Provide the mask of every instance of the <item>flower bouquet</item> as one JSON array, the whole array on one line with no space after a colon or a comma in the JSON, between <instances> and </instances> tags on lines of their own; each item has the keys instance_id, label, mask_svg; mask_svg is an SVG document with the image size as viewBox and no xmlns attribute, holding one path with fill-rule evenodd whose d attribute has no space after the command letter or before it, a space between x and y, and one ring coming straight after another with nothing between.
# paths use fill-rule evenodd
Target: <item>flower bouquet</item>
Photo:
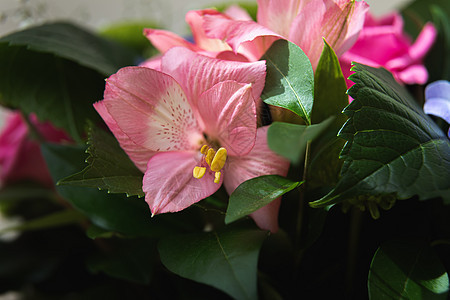
<instances>
[{"instance_id":1,"label":"flower bouquet","mask_svg":"<svg viewBox=\"0 0 450 300\"><path fill-rule=\"evenodd\" d=\"M94 33L70 22L45 23L0 38L0 104L10 111L0 138L0 206L3 218L21 220L0 231L0 293L16 291L25 299L230 299L446 299L449 291L450 247L450 144L448 126L450 119L450 50L449 3L442 1L417 0L399 12L375 18L364 1L344 0L259 0L253 5L236 5L190 11L185 16L193 36L184 38L164 29L121 26ZM146 37L144 44L125 38L137 29ZM7 239L4 234L12 232L17 234Z\"/></svg>"}]
</instances>

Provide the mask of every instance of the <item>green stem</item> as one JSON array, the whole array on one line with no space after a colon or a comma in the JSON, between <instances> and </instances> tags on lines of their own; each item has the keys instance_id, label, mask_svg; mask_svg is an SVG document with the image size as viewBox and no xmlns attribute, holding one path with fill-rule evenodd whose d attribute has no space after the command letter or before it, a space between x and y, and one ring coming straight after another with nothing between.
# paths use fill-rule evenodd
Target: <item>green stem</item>
<instances>
[{"instance_id":1,"label":"green stem","mask_svg":"<svg viewBox=\"0 0 450 300\"><path fill-rule=\"evenodd\" d=\"M308 141L306 145L304 164L302 179L303 183L300 187L299 192L300 193L298 207L297 217L296 232L295 243L294 247L296 255L296 265L298 266L301 260L303 252L301 251L301 247L304 234L304 227L306 206L306 202L305 197L307 181L307 174L309 165L311 150L311 141Z\"/></svg>"},{"instance_id":2,"label":"green stem","mask_svg":"<svg viewBox=\"0 0 450 300\"><path fill-rule=\"evenodd\" d=\"M350 213L351 215L349 234L348 248L347 255L347 262L346 281L345 279L346 287L345 285L347 296L351 297L353 292L353 284L355 276L357 263L358 251L359 238L361 230L362 217L362 213L360 209L354 206Z\"/></svg>"}]
</instances>

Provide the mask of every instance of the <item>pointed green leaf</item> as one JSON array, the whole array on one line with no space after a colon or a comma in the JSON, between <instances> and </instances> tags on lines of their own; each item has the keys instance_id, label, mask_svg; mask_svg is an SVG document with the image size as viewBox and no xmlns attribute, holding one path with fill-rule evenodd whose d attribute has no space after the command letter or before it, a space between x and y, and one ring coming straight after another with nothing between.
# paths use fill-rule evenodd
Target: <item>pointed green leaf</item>
<instances>
[{"instance_id":1,"label":"pointed green leaf","mask_svg":"<svg viewBox=\"0 0 450 300\"><path fill-rule=\"evenodd\" d=\"M81 65L94 70L104 75L109 75L116 72L120 68L126 66L135 64L135 57L133 52L126 48L118 44L94 34L80 27L70 23L60 22L46 24L34 27L21 31L13 33L0 39L0 43L6 43L12 46L24 46L28 49L33 51L47 53L69 60L76 62Z\"/></svg>"},{"instance_id":2,"label":"pointed green leaf","mask_svg":"<svg viewBox=\"0 0 450 300\"><path fill-rule=\"evenodd\" d=\"M324 39L324 47L317 67L315 72L314 83L314 103L312 113L312 123L319 123L332 116L338 116L337 120L339 124L339 129L346 119L341 113L344 108L348 105L349 101L346 93L347 87L338 59L335 53L329 44Z\"/></svg>"},{"instance_id":3,"label":"pointed green leaf","mask_svg":"<svg viewBox=\"0 0 450 300\"><path fill-rule=\"evenodd\" d=\"M162 239L158 245L158 248L162 263L171 271L181 276L195 281L213 286L223 291L231 296L235 299L257 299L257 268L258 256L261 245L268 233L258 230L233 228L227 227L226 230L219 232L200 233L169 237Z\"/></svg>"},{"instance_id":4,"label":"pointed green leaf","mask_svg":"<svg viewBox=\"0 0 450 300\"><path fill-rule=\"evenodd\" d=\"M328 194L321 199L311 203L312 207L320 207L339 202L346 199L360 195L375 195L396 194L398 199L407 199L417 194L421 200L442 196L446 202L450 202L450 140L423 111L410 96L405 89L396 82L390 73L383 69L377 69L358 64L352 69L356 72L351 78L356 84L349 90L349 94L355 99L343 112L349 116L349 119L338 134L348 141L340 154L344 160L340 179L336 187Z\"/></svg>"},{"instance_id":5,"label":"pointed green leaf","mask_svg":"<svg viewBox=\"0 0 450 300\"><path fill-rule=\"evenodd\" d=\"M268 104L285 108L292 111L305 120L306 124L311 124L310 117L314 99L314 76L312 67L308 58L300 48L294 44L285 40L277 40L264 55L261 59L266 60L267 67L266 84L261 97Z\"/></svg>"},{"instance_id":6,"label":"pointed green leaf","mask_svg":"<svg viewBox=\"0 0 450 300\"><path fill-rule=\"evenodd\" d=\"M368 280L369 299L447 299L449 288L449 279L445 269L433 249L423 241L417 240L393 240L385 243L378 249L373 258L370 268Z\"/></svg>"},{"instance_id":7,"label":"pointed green leaf","mask_svg":"<svg viewBox=\"0 0 450 300\"><path fill-rule=\"evenodd\" d=\"M129 196L137 195L138 196L144 196L142 188L142 182L143 174L133 163L122 149L116 139L111 135L95 127L91 126L89 133L89 138L88 142L89 146L87 152L89 156L86 161L89 164L82 171L58 181L58 185L72 185L98 188L102 190L107 190L111 193L125 193Z\"/></svg>"},{"instance_id":8,"label":"pointed green leaf","mask_svg":"<svg viewBox=\"0 0 450 300\"><path fill-rule=\"evenodd\" d=\"M299 186L302 182L295 182L283 177L276 175L265 175L245 181L237 187L230 197L225 220L225 223L228 224L250 214L263 207L284 194Z\"/></svg>"},{"instance_id":9,"label":"pointed green leaf","mask_svg":"<svg viewBox=\"0 0 450 300\"><path fill-rule=\"evenodd\" d=\"M307 142L315 139L333 122L334 118L332 117L319 124L309 125L311 126L293 124L280 122L275 122L269 127L267 135L269 148L278 154L290 160L295 164L299 163L303 157L306 148Z\"/></svg>"}]
</instances>

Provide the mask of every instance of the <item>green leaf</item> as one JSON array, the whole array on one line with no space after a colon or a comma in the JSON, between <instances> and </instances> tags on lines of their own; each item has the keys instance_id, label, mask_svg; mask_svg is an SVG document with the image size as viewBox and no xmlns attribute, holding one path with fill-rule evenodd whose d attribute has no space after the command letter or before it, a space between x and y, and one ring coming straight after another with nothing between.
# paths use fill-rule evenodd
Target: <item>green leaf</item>
<instances>
[{"instance_id":1,"label":"green leaf","mask_svg":"<svg viewBox=\"0 0 450 300\"><path fill-rule=\"evenodd\" d=\"M133 49L134 50L145 57L150 57L157 54L158 52L144 35L143 32L145 28L160 28L154 22L146 21L129 21L111 24L101 29L100 34L123 45Z\"/></svg>"},{"instance_id":2,"label":"green leaf","mask_svg":"<svg viewBox=\"0 0 450 300\"><path fill-rule=\"evenodd\" d=\"M95 70L104 75L109 75L116 72L120 68L126 66L135 64L135 58L133 52L122 46L109 40L105 39L71 23L58 22L30 28L23 31L13 33L0 39L0 43L6 43L10 45L24 46L28 49L34 51L52 54L58 57L64 58L75 62L90 69Z\"/></svg>"},{"instance_id":3,"label":"green leaf","mask_svg":"<svg viewBox=\"0 0 450 300\"><path fill-rule=\"evenodd\" d=\"M17 226L10 227L6 228L0 230L0 235L7 232L12 231L25 231L38 230L62 226L70 224L77 223L85 219L84 215L83 215L76 211L72 210L64 210L48 215L28 221Z\"/></svg>"},{"instance_id":4,"label":"green leaf","mask_svg":"<svg viewBox=\"0 0 450 300\"><path fill-rule=\"evenodd\" d=\"M225 220L225 223L228 224L250 214L263 207L284 194L301 185L301 182L295 182L277 175L265 175L245 181L237 187L230 197Z\"/></svg>"},{"instance_id":5,"label":"green leaf","mask_svg":"<svg viewBox=\"0 0 450 300\"><path fill-rule=\"evenodd\" d=\"M427 244L422 241L416 240L396 240L385 243L378 249L373 258L370 268L368 280L369 299L447 299L449 288L449 282L448 275L444 267L435 253Z\"/></svg>"},{"instance_id":6,"label":"green leaf","mask_svg":"<svg viewBox=\"0 0 450 300\"><path fill-rule=\"evenodd\" d=\"M340 154L344 160L340 179L336 187L328 194L322 198L309 204L314 207L321 207L339 202L360 195L373 195L377 196L395 193L398 199L407 199L417 194L421 200L442 196L446 202L450 200L450 142L446 136L415 102L403 87L396 82L390 73L383 69L377 69L358 64L352 69L356 72L351 78L356 84L349 90L349 94L355 99L343 112L349 116L349 119L338 134L348 141Z\"/></svg>"},{"instance_id":7,"label":"green leaf","mask_svg":"<svg viewBox=\"0 0 450 300\"><path fill-rule=\"evenodd\" d=\"M264 55L261 59L266 60L267 67L266 84L261 97L268 104L285 108L292 111L305 120L307 125L311 124L310 116L314 100L314 76L312 67L308 58L300 48L294 44L285 40L277 40Z\"/></svg>"},{"instance_id":8,"label":"green leaf","mask_svg":"<svg viewBox=\"0 0 450 300\"><path fill-rule=\"evenodd\" d=\"M124 195L111 194L91 188L70 186L56 186L57 191L78 210L87 216L96 225L107 230L121 233L130 236L162 236L173 233L190 229L190 224L185 221L180 224L170 218L170 215L164 215L152 218L148 206L143 199L132 197L128 198ZM84 147L79 147L60 145L45 144L40 147L46 161L52 176L55 181L74 173L83 168L84 164L85 151Z\"/></svg>"},{"instance_id":9,"label":"green leaf","mask_svg":"<svg viewBox=\"0 0 450 300\"><path fill-rule=\"evenodd\" d=\"M199 233L168 237L161 240L158 247L162 263L171 271L181 276L195 281L213 286L225 292L235 299L257 299L257 284L256 286L258 256L261 245L268 233L259 230L241 229L231 227L227 227L225 231L217 232Z\"/></svg>"},{"instance_id":10,"label":"green leaf","mask_svg":"<svg viewBox=\"0 0 450 300\"><path fill-rule=\"evenodd\" d=\"M334 118L332 117L319 124L309 125L311 126L293 124L280 122L275 122L269 127L267 135L269 148L278 154L292 161L292 163L297 164L301 161L305 152L307 142L315 139L333 122Z\"/></svg>"},{"instance_id":11,"label":"green leaf","mask_svg":"<svg viewBox=\"0 0 450 300\"><path fill-rule=\"evenodd\" d=\"M102 190L107 190L111 193L125 193L129 196L137 195L141 197L144 196L142 185L143 174L133 163L122 149L116 139L111 135L91 125L89 132L88 149L89 156L86 161L89 165L80 172L65 178L59 181L57 185L72 185L98 188Z\"/></svg>"},{"instance_id":12,"label":"green leaf","mask_svg":"<svg viewBox=\"0 0 450 300\"><path fill-rule=\"evenodd\" d=\"M348 96L346 93L347 87L338 59L334 51L324 39L324 47L317 67L315 72L314 83L314 102L311 119L313 123L319 123L325 120L331 116L338 116L337 120L340 127L343 124L346 118L341 112L349 103Z\"/></svg>"},{"instance_id":13,"label":"green leaf","mask_svg":"<svg viewBox=\"0 0 450 300\"><path fill-rule=\"evenodd\" d=\"M154 271L155 257L157 257L156 248L156 242L151 239L128 239L124 240L109 241L110 243L114 242L113 245L112 250L105 253L100 253L88 259L87 265L90 271L96 273L103 272L114 278L124 279L135 283L146 284L150 283Z\"/></svg>"},{"instance_id":14,"label":"green leaf","mask_svg":"<svg viewBox=\"0 0 450 300\"><path fill-rule=\"evenodd\" d=\"M95 71L85 68L73 62L55 56L51 54L41 53L28 50L24 47L10 46L0 43L0 74L7 74L0 81L0 105L21 109L26 114L35 113L41 121L49 121L57 127L65 129L75 140L80 141L86 120L100 120L92 106L93 102L102 98L104 86L104 77Z\"/></svg>"}]
</instances>

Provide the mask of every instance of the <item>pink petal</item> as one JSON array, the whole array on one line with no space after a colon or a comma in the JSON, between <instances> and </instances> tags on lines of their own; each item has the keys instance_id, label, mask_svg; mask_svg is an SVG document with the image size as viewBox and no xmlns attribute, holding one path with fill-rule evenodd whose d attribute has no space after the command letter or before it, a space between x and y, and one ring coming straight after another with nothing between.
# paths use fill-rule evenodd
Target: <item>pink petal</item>
<instances>
[{"instance_id":1,"label":"pink petal","mask_svg":"<svg viewBox=\"0 0 450 300\"><path fill-rule=\"evenodd\" d=\"M224 61L204 56L180 47L176 47L168 51L162 58L162 70L173 77L182 87L191 103L194 108L198 107L198 99L201 94L216 84L222 81L231 80L246 84L251 82L252 86L252 94L254 99L259 99L265 83L266 69L264 61L260 61L251 63L231 61Z\"/></svg>"},{"instance_id":2,"label":"pink petal","mask_svg":"<svg viewBox=\"0 0 450 300\"><path fill-rule=\"evenodd\" d=\"M233 20L225 16L213 15L206 15L204 18L204 26L206 34L210 37L226 41L232 48L235 52L246 56L251 61L259 60L274 41L283 37L269 29L253 21L247 21Z\"/></svg>"},{"instance_id":3,"label":"pink petal","mask_svg":"<svg viewBox=\"0 0 450 300\"><path fill-rule=\"evenodd\" d=\"M437 31L435 27L431 23L427 23L423 28L416 40L409 50L409 54L412 59L416 61L422 59L426 55L433 45L437 35Z\"/></svg>"},{"instance_id":4,"label":"pink petal","mask_svg":"<svg viewBox=\"0 0 450 300\"><path fill-rule=\"evenodd\" d=\"M224 175L224 184L227 191L230 194L243 182L250 179L264 175L277 175L286 176L289 166L289 162L277 155L268 148L267 141L267 132L268 126L257 128L257 135L255 145L251 152L247 156L234 157L230 157L225 166ZM276 232L278 228L278 224L277 220L278 216L279 202L275 202L269 206L264 207L250 214L260 228Z\"/></svg>"},{"instance_id":5,"label":"pink petal","mask_svg":"<svg viewBox=\"0 0 450 300\"><path fill-rule=\"evenodd\" d=\"M107 80L104 96L104 105L112 118L123 133L127 135L133 143L150 151L169 151L190 150L198 148L198 144L203 138L190 105L180 85L170 76L152 69L141 67L127 67L121 69Z\"/></svg>"},{"instance_id":6,"label":"pink petal","mask_svg":"<svg viewBox=\"0 0 450 300\"><path fill-rule=\"evenodd\" d=\"M224 11L225 15L226 15L235 20L250 21L253 19L251 17L246 10L237 5L231 5Z\"/></svg>"},{"instance_id":7,"label":"pink petal","mask_svg":"<svg viewBox=\"0 0 450 300\"><path fill-rule=\"evenodd\" d=\"M149 161L147 170L145 173L143 181L143 190L145 193L145 199L149 206L153 215L169 212L176 212L182 210L199 201L211 195L222 185L214 183L214 172L207 172L202 179L197 179L193 177L193 168L198 165L197 162L196 152L164 152L156 155Z\"/></svg>"},{"instance_id":8,"label":"pink petal","mask_svg":"<svg viewBox=\"0 0 450 300\"><path fill-rule=\"evenodd\" d=\"M326 0L322 1L310 1L303 7L300 13L295 19L292 24L291 31L289 35L289 39L300 47L308 56L314 69L317 65L319 59L323 48L323 37L326 40L339 56L349 49L356 41L359 33L363 26L365 14L368 9L368 5L364 2L356 2L349 0Z\"/></svg>"},{"instance_id":9,"label":"pink petal","mask_svg":"<svg viewBox=\"0 0 450 300\"><path fill-rule=\"evenodd\" d=\"M198 109L205 126L205 132L208 136L218 140L221 146L227 149L228 155L237 156L245 155L250 152L254 145L256 134L256 127L257 123L255 102L251 94L252 90L250 84L245 85L234 81L226 81L217 84L200 96L198 103Z\"/></svg>"},{"instance_id":10,"label":"pink petal","mask_svg":"<svg viewBox=\"0 0 450 300\"><path fill-rule=\"evenodd\" d=\"M4 184L10 184L15 182L28 180L39 183L48 188L52 188L54 184L45 161L42 156L38 142L30 138L27 125L19 112L11 112L8 116L4 127L0 135L0 187ZM40 123L35 116L31 114L30 120L46 141L55 142L69 141L68 136L62 131L53 127L49 122Z\"/></svg>"},{"instance_id":11,"label":"pink petal","mask_svg":"<svg viewBox=\"0 0 450 300\"><path fill-rule=\"evenodd\" d=\"M428 78L428 73L426 69L423 65L419 64L414 64L416 65L411 65L398 72L393 71L394 77L395 77L401 82L405 83L406 84L424 84L427 82Z\"/></svg>"},{"instance_id":12,"label":"pink petal","mask_svg":"<svg viewBox=\"0 0 450 300\"><path fill-rule=\"evenodd\" d=\"M258 8L257 17L258 23L279 34L284 37L288 37L291 27L291 25L295 18L303 7L308 1L306 0L258 0Z\"/></svg>"},{"instance_id":13,"label":"pink petal","mask_svg":"<svg viewBox=\"0 0 450 300\"><path fill-rule=\"evenodd\" d=\"M207 10L190 11L187 13L185 18L190 27L195 41L197 46L202 49L207 51L214 52L218 52L231 50L231 47L226 43L219 39L207 37L203 26L204 22L204 15L223 15L215 10L209 9L205 9Z\"/></svg>"},{"instance_id":14,"label":"pink petal","mask_svg":"<svg viewBox=\"0 0 450 300\"><path fill-rule=\"evenodd\" d=\"M141 67L145 67L153 69L159 71L161 71L161 55L156 55L158 56L151 57L151 58L146 60L139 65Z\"/></svg>"},{"instance_id":15,"label":"pink petal","mask_svg":"<svg viewBox=\"0 0 450 300\"><path fill-rule=\"evenodd\" d=\"M127 154L137 167L140 170L144 173L147 167L148 161L153 155L157 153L146 148L138 145L131 140L119 127L116 122L111 116L105 106L105 101L100 101L95 103L94 102L94 107L99 114L105 122L118 141L121 147Z\"/></svg>"},{"instance_id":16,"label":"pink petal","mask_svg":"<svg viewBox=\"0 0 450 300\"><path fill-rule=\"evenodd\" d=\"M179 46L188 48L194 51L200 50L197 46L187 41L181 37L169 31L164 30L150 29L144 29L144 34L149 40L153 45L156 48L162 53L164 53L173 47Z\"/></svg>"}]
</instances>

